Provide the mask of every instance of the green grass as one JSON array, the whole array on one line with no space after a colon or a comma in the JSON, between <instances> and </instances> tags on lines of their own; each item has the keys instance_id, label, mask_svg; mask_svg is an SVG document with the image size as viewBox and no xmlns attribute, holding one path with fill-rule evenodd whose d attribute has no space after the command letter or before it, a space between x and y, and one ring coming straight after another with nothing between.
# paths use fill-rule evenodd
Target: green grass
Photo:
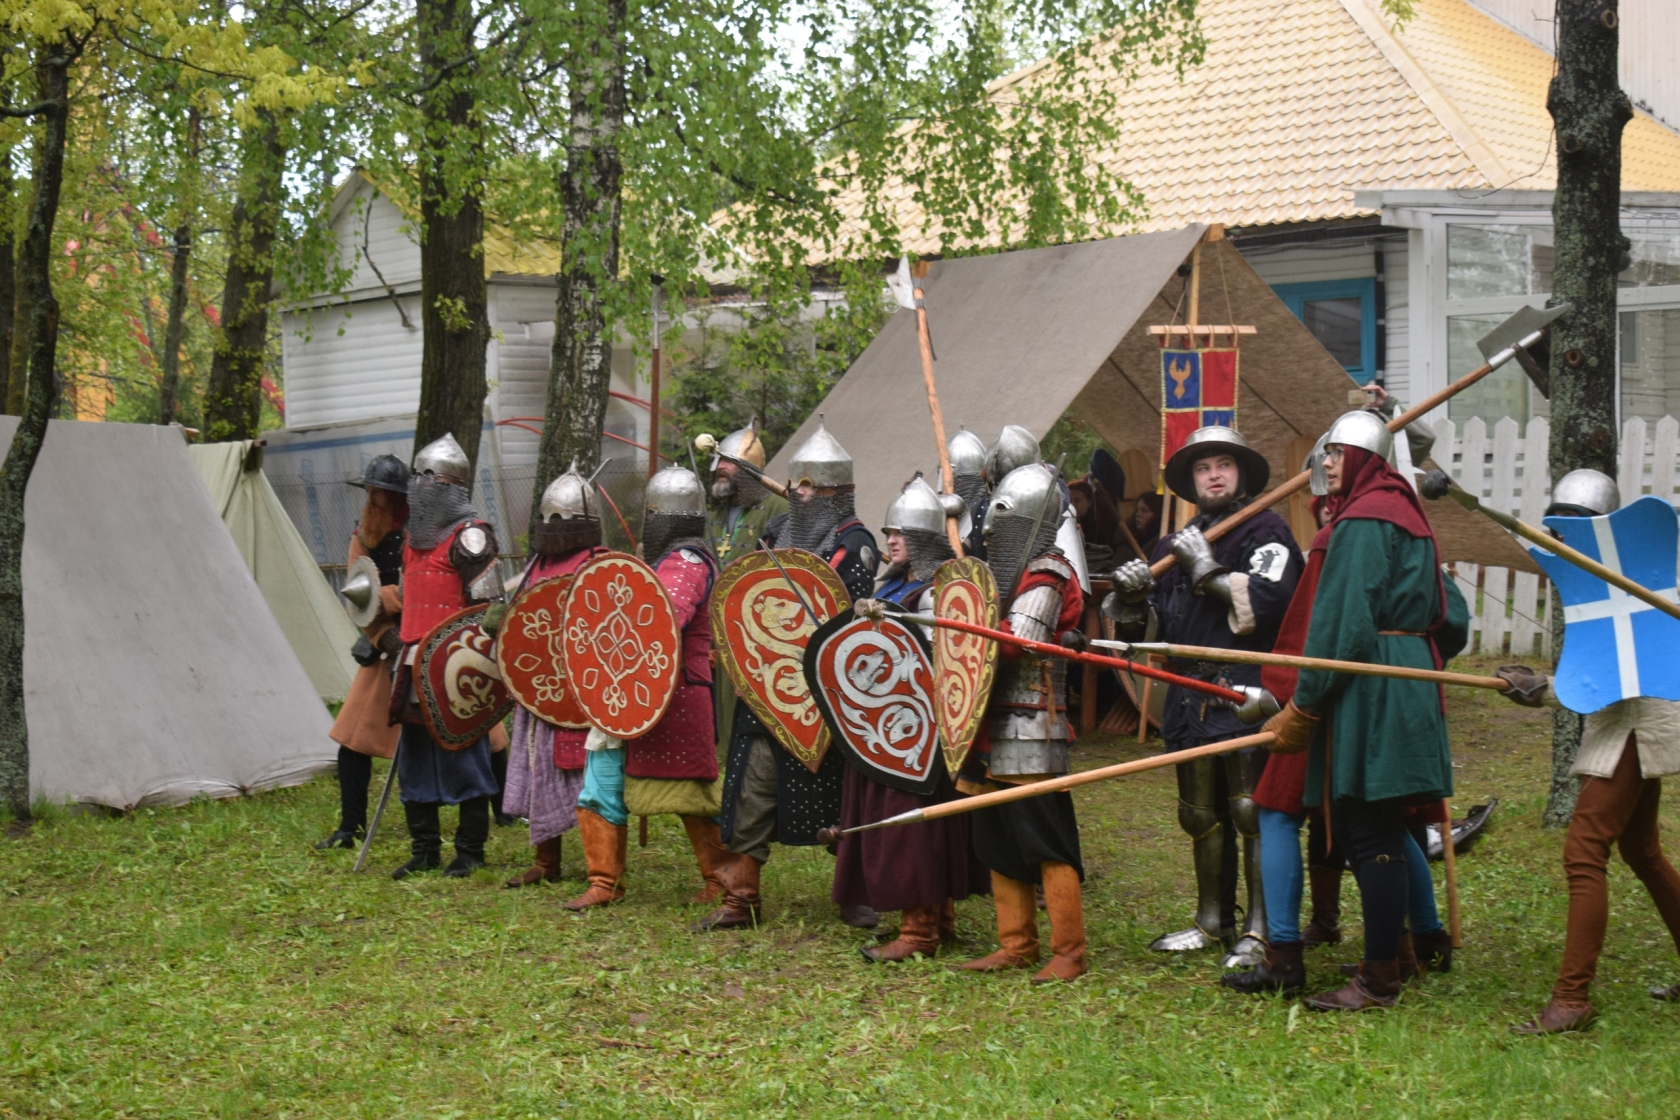
<instances>
[{"instance_id":1,"label":"green grass","mask_svg":"<svg viewBox=\"0 0 1680 1120\"><path fill-rule=\"evenodd\" d=\"M1613 921L1596 994L1604 1020L1587 1036L1520 1041L1506 1027L1544 1002L1560 952L1565 902L1557 833L1537 829L1546 786L1547 716L1462 690L1451 698L1461 810L1491 794L1503 799L1492 834L1460 864L1467 945L1453 974L1433 977L1392 1012L1328 1018L1275 999L1249 999L1219 990L1213 955L1166 958L1144 948L1152 936L1185 923L1191 907L1189 852L1176 827L1171 771L1094 786L1078 794L1089 876L1086 907L1094 972L1070 987L1030 988L1023 973L985 978L953 972L945 961L873 968L856 955L864 936L839 925L827 897L831 860L819 850L777 850L766 872L767 925L756 933L689 934L696 875L678 822L654 818L649 848L631 850L627 904L573 917L558 902L580 888L581 850L568 837L562 888L504 892L500 880L526 861L522 828L494 830L490 870L465 881L391 882L406 839L399 821L379 842L370 874L350 874L351 854L309 849L332 826L337 793L330 777L290 791L110 819L59 812L0 846L0 1116L266 1117L1019 1116L1673 1116L1680 1112L1680 1007L1650 1001L1646 986L1680 980L1680 964L1639 884L1619 865L1612 870ZM958 907L964 955L992 947L989 904L977 898ZM1078 748L1081 768L1139 755L1136 743L1096 740ZM1308 955L1315 983L1358 952L1347 944ZM1672 790L1665 821L1671 851L1679 847Z\"/></svg>"}]
</instances>

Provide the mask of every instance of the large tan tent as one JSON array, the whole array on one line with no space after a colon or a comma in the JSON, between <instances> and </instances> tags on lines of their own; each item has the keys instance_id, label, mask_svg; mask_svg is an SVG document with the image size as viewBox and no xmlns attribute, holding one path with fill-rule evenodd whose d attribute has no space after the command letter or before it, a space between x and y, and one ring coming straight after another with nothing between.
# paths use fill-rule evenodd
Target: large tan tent
<instances>
[{"instance_id":1,"label":"large tan tent","mask_svg":"<svg viewBox=\"0 0 1680 1120\"><path fill-rule=\"evenodd\" d=\"M1233 247L1202 224L1179 229L1048 248L933 262L923 285L935 349L938 391L948 434L961 424L989 442L1004 424L1021 424L1041 438L1069 410L1092 427L1131 461L1155 462L1160 440L1161 340L1149 327L1186 322L1189 257L1200 241L1200 321L1255 327L1241 339L1238 427L1269 462L1274 484L1297 473L1305 450L1347 407L1352 380ZM921 370L914 314L901 309L769 465L772 477L787 477L789 456L822 422L857 461L857 511L874 527L902 484L918 470L936 482L937 454ZM1505 533L1448 502L1431 506L1445 559L1536 571L1532 561ZM1069 463L1070 474L1082 473L1085 465Z\"/></svg>"}]
</instances>

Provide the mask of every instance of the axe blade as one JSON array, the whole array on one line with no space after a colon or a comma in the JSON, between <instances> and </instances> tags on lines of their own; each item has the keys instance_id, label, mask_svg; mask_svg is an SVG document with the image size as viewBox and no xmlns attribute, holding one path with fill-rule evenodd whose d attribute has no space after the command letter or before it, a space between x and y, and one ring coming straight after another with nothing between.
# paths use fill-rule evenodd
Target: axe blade
<instances>
[{"instance_id":1,"label":"axe blade","mask_svg":"<svg viewBox=\"0 0 1680 1120\"><path fill-rule=\"evenodd\" d=\"M1514 348L1514 357L1544 398L1549 399L1549 376L1546 368L1549 361L1548 337L1544 334L1525 348L1521 343L1537 332L1544 332L1552 322L1571 309L1572 304L1565 303L1549 308L1523 306L1476 343L1485 360L1490 361L1507 349Z\"/></svg>"}]
</instances>

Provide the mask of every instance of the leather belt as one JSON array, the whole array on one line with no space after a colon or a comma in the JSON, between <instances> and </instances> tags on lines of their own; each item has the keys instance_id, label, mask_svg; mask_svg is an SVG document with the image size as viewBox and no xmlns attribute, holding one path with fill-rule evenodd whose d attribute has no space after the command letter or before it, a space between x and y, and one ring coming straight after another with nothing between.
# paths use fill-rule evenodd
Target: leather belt
<instances>
[{"instance_id":1,"label":"leather belt","mask_svg":"<svg viewBox=\"0 0 1680 1120\"><path fill-rule=\"evenodd\" d=\"M1380 630L1377 632L1379 636L1408 636L1424 638L1428 637L1427 633L1423 632L1396 630Z\"/></svg>"}]
</instances>

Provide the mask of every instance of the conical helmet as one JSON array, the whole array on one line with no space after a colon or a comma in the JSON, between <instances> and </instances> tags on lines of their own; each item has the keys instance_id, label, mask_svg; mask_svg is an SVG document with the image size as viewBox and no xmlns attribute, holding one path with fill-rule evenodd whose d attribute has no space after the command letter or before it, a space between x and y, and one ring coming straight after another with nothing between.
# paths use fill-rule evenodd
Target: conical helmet
<instances>
[{"instance_id":1,"label":"conical helmet","mask_svg":"<svg viewBox=\"0 0 1680 1120\"><path fill-rule=\"evenodd\" d=\"M544 491L539 508L541 518L545 522L558 518L562 520L599 517L590 481L578 471L575 458L567 471L553 480Z\"/></svg>"},{"instance_id":2,"label":"conical helmet","mask_svg":"<svg viewBox=\"0 0 1680 1120\"><path fill-rule=\"evenodd\" d=\"M816 487L837 487L853 485L853 459L828 431L819 417L819 428L793 454L790 461L794 486L809 484Z\"/></svg>"},{"instance_id":3,"label":"conical helmet","mask_svg":"<svg viewBox=\"0 0 1680 1120\"><path fill-rule=\"evenodd\" d=\"M705 514L705 490L697 477L688 469L672 464L660 470L646 486L644 509L650 513L681 514Z\"/></svg>"},{"instance_id":4,"label":"conical helmet","mask_svg":"<svg viewBox=\"0 0 1680 1120\"><path fill-rule=\"evenodd\" d=\"M1018 468L1041 460L1041 451L1039 441L1028 429L1018 425L1006 425L986 453L984 472L986 479L994 486Z\"/></svg>"},{"instance_id":5,"label":"conical helmet","mask_svg":"<svg viewBox=\"0 0 1680 1120\"><path fill-rule=\"evenodd\" d=\"M762 470L767 460L763 443L759 433L758 421L755 416L747 427L731 432L718 445L709 469L716 470L724 455L750 463Z\"/></svg>"},{"instance_id":6,"label":"conical helmet","mask_svg":"<svg viewBox=\"0 0 1680 1120\"><path fill-rule=\"evenodd\" d=\"M980 438L965 428L960 428L948 441L948 455L952 471L957 475L981 475L985 465L987 450Z\"/></svg>"},{"instance_id":7,"label":"conical helmet","mask_svg":"<svg viewBox=\"0 0 1680 1120\"><path fill-rule=\"evenodd\" d=\"M421 449L414 457L412 467L413 473L417 475L429 475L450 480L461 485L469 485L471 473L469 460L464 450L452 434L447 433Z\"/></svg>"},{"instance_id":8,"label":"conical helmet","mask_svg":"<svg viewBox=\"0 0 1680 1120\"><path fill-rule=\"evenodd\" d=\"M947 517L938 495L919 473L904 488L900 495L889 506L883 528L884 532L906 533L910 529L944 535Z\"/></svg>"}]
</instances>

